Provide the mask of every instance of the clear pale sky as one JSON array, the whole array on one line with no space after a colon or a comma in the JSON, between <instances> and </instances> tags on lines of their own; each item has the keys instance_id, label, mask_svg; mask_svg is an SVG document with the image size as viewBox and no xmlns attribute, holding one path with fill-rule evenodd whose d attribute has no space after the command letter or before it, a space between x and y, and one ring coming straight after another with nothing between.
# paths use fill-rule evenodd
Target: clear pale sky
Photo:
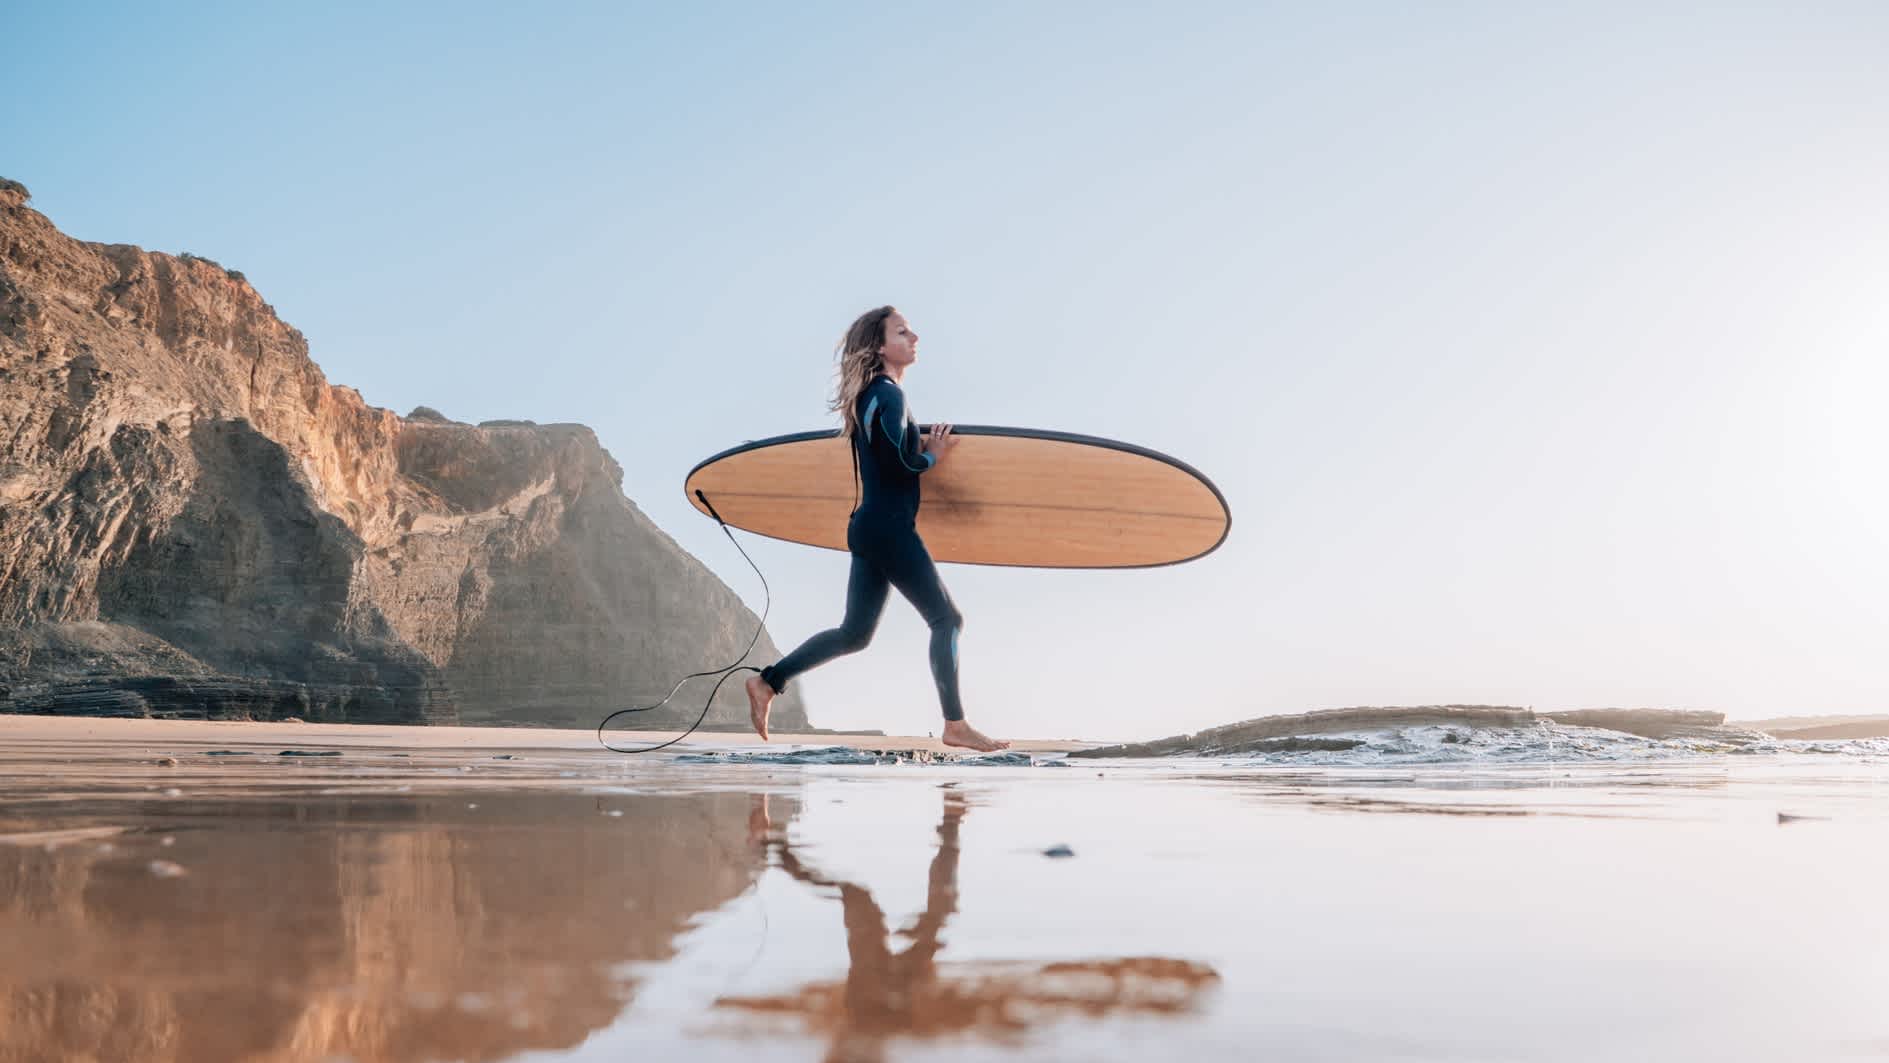
<instances>
[{"instance_id":1,"label":"clear pale sky","mask_svg":"<svg viewBox=\"0 0 1889 1063\"><path fill-rule=\"evenodd\" d=\"M1119 573L943 566L966 622L961 647L968 719L1000 737L1146 738L1272 713L1367 704L1708 707L1739 716L1889 711L1889 7L1874 3L1789 5L1229 4L447 5L390 12L376 6L10 5L0 75L0 164L68 234L210 257L241 271L308 341L327 377L403 414L423 403L456 418L588 423L623 466L630 498L759 610L761 586L715 525L686 505L681 478L698 459L744 440L826 426L834 340L863 309L895 303L924 337L905 389L919 419L1030 426L1121 438L1189 461L1223 489L1235 520L1221 550L1191 565ZM921 734L938 726L922 622L896 595L872 646L800 679L815 723ZM841 616L847 557L737 533L774 587L769 629L783 652Z\"/></svg>"}]
</instances>

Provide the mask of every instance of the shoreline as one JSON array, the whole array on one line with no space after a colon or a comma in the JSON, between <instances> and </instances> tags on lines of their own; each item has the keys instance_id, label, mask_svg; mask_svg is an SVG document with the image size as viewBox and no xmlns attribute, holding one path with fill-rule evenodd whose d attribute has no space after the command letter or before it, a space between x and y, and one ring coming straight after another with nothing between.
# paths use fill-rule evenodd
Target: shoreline
<instances>
[{"instance_id":1,"label":"shoreline","mask_svg":"<svg viewBox=\"0 0 1889 1063\"><path fill-rule=\"evenodd\" d=\"M0 713L0 746L109 742L158 751L179 744L210 743L259 747L282 744L340 749L399 748L442 752L528 750L627 756L601 746L593 729L134 718ZM677 752L716 750L758 750L834 747L865 751L920 750L949 755L969 755L969 751L946 746L936 737L838 732L778 733L766 744L750 731L698 731L667 749ZM1344 710L1278 715L1150 742L1121 744L1097 740L1012 738L1011 751L1025 753L1135 752L1159 756L1154 747L1179 746L1218 732L1258 728L1281 734L1317 734L1332 730L1339 722L1314 718L1345 715ZM1726 728L1759 730L1774 738L1796 740L1871 738L1889 735L1889 717L1813 717L1726 721ZM609 731L610 739L619 745L650 746L674 737L675 731ZM1395 726L1416 720L1361 718L1352 722L1358 727ZM1402 717L1416 710L1371 710Z\"/></svg>"},{"instance_id":2,"label":"shoreline","mask_svg":"<svg viewBox=\"0 0 1889 1063\"><path fill-rule=\"evenodd\" d=\"M106 740L166 747L180 742L234 745L291 745L337 748L407 748L437 750L549 750L620 755L599 745L595 731L576 729L105 718L0 713L0 744L16 748L23 743L85 742ZM945 746L938 738L837 733L773 734L766 744L751 732L697 732L668 749L682 751L737 747L762 749L807 746L836 746L867 751L919 749L942 753L967 754L971 751ZM1105 744L1072 740L1012 739L1011 751L1030 753L1066 752ZM650 745L672 737L675 731L608 731L611 740L619 744Z\"/></svg>"}]
</instances>

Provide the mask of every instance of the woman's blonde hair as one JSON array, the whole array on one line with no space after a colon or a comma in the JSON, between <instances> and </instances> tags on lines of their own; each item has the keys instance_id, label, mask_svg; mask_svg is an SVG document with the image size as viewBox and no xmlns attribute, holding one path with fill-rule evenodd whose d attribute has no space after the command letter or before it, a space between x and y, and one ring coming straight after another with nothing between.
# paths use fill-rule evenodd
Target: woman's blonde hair
<instances>
[{"instance_id":1,"label":"woman's blonde hair","mask_svg":"<svg viewBox=\"0 0 1889 1063\"><path fill-rule=\"evenodd\" d=\"M849 438L857 434L859 430L857 399L884 366L882 349L885 323L896 308L887 304L865 312L851 324L836 347L837 366L837 387L828 408L841 414L843 423L842 434Z\"/></svg>"}]
</instances>

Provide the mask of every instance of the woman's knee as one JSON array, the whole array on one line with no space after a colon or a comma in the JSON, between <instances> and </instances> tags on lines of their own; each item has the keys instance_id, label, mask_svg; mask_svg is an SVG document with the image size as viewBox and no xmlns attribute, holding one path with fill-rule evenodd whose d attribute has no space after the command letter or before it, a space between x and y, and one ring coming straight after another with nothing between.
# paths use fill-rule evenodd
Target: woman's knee
<instances>
[{"instance_id":1,"label":"woman's knee","mask_svg":"<svg viewBox=\"0 0 1889 1063\"><path fill-rule=\"evenodd\" d=\"M840 628L840 650L844 653L855 653L864 650L870 643L874 634L874 626L860 625Z\"/></svg>"}]
</instances>

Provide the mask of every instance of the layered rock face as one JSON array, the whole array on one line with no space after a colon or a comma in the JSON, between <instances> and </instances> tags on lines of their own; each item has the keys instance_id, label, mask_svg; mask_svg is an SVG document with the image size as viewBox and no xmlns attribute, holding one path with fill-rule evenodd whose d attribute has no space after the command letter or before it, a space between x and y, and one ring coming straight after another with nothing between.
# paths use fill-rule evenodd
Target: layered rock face
<instances>
[{"instance_id":1,"label":"layered rock face","mask_svg":"<svg viewBox=\"0 0 1889 1063\"><path fill-rule=\"evenodd\" d=\"M681 675L735 659L758 623L733 592L657 528L621 492L621 469L583 425L459 424L426 410L404 419L323 378L299 332L282 322L243 277L206 260L72 240L27 205L17 185L0 188L0 711L307 719L332 721L593 726L611 709L655 701ZM719 694L705 726L746 727L745 697L734 681ZM686 694L635 725L663 729L695 718ZM777 730L806 729L804 708L791 690L774 703ZM764 633L755 656L770 661L777 651Z\"/></svg>"}]
</instances>

